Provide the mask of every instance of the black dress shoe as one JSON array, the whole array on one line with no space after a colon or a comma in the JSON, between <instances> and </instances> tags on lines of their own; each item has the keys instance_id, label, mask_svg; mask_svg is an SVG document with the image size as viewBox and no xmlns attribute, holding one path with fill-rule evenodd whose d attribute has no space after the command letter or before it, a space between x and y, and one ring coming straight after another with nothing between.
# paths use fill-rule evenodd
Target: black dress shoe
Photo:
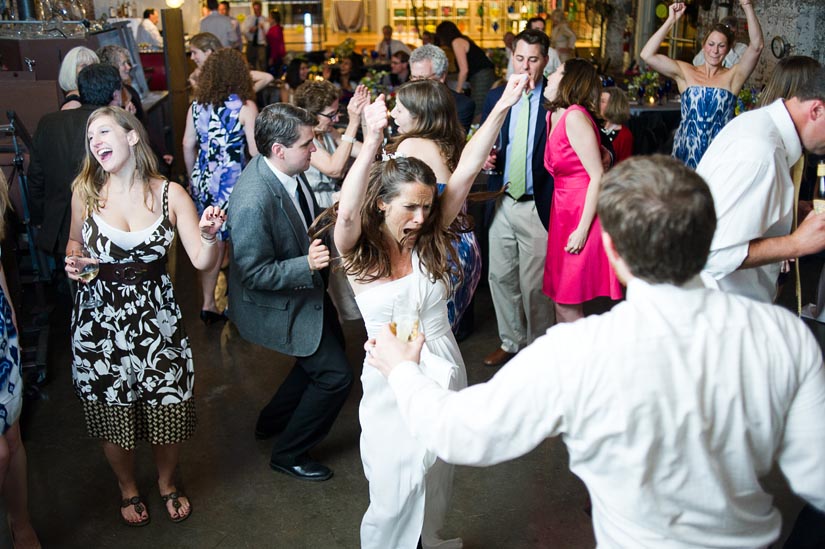
<instances>
[{"instance_id":1,"label":"black dress shoe","mask_svg":"<svg viewBox=\"0 0 825 549\"><path fill-rule=\"evenodd\" d=\"M200 317L204 324L208 326L216 323L225 321L229 318L223 313L218 313L206 310L201 310Z\"/></svg>"},{"instance_id":2,"label":"black dress shoe","mask_svg":"<svg viewBox=\"0 0 825 549\"><path fill-rule=\"evenodd\" d=\"M327 467L308 458L293 465L284 465L270 460L270 466L273 470L287 475L300 480L313 481L324 481L330 479L333 475L333 471Z\"/></svg>"},{"instance_id":3,"label":"black dress shoe","mask_svg":"<svg viewBox=\"0 0 825 549\"><path fill-rule=\"evenodd\" d=\"M263 430L256 428L254 432L254 436L256 440L266 440L274 437L277 433L273 431L273 432Z\"/></svg>"}]
</instances>

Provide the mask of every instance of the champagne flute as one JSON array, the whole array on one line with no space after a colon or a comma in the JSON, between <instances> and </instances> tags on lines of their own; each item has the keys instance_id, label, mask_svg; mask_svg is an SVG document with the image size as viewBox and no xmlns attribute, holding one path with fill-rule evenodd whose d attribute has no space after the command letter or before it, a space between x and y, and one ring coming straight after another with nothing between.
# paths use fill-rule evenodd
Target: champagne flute
<instances>
[{"instance_id":1,"label":"champagne flute","mask_svg":"<svg viewBox=\"0 0 825 549\"><path fill-rule=\"evenodd\" d=\"M97 276L99 272L99 259L93 256L87 247L84 246L73 251L72 256L78 269L78 277L82 282L88 286ZM90 295L80 303L80 308L96 308L102 306L103 302L98 296L92 295L90 286L89 288Z\"/></svg>"},{"instance_id":2,"label":"champagne flute","mask_svg":"<svg viewBox=\"0 0 825 549\"><path fill-rule=\"evenodd\" d=\"M410 342L418 336L420 324L418 307L414 304L409 295L397 295L393 301L390 329L395 336L400 340L406 342Z\"/></svg>"},{"instance_id":3,"label":"champagne flute","mask_svg":"<svg viewBox=\"0 0 825 549\"><path fill-rule=\"evenodd\" d=\"M501 130L498 134L496 139L492 146L491 153L497 156L501 149ZM499 173L494 167L491 169L484 169L480 172L487 175L495 175Z\"/></svg>"},{"instance_id":4,"label":"champagne flute","mask_svg":"<svg viewBox=\"0 0 825 549\"><path fill-rule=\"evenodd\" d=\"M817 171L816 184L814 189L813 202L813 207L816 214L825 213L825 161L823 161L818 164Z\"/></svg>"}]
</instances>

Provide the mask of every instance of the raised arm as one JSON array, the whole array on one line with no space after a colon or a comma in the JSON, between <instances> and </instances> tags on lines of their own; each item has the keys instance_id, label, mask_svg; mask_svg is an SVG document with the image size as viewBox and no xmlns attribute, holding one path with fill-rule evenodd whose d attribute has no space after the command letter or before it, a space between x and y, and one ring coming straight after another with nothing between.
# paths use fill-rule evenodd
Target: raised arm
<instances>
[{"instance_id":1,"label":"raised arm","mask_svg":"<svg viewBox=\"0 0 825 549\"><path fill-rule=\"evenodd\" d=\"M387 108L382 94L370 105L365 108L363 114L367 127L365 134L365 140L357 157L343 183L340 194L337 219L334 231L334 241L340 253L347 253L352 249L360 237L361 231L361 208L363 204L368 183L370 169L376 154L383 143L383 132L387 125Z\"/></svg>"},{"instance_id":2,"label":"raised arm","mask_svg":"<svg viewBox=\"0 0 825 549\"><path fill-rule=\"evenodd\" d=\"M745 82L749 77L755 68L764 46L764 39L761 27L752 4L752 0L740 0L740 3L746 16L749 38L749 44L738 63L732 67L734 74L731 83L731 91L734 95L738 94Z\"/></svg>"},{"instance_id":3,"label":"raised arm","mask_svg":"<svg viewBox=\"0 0 825 549\"><path fill-rule=\"evenodd\" d=\"M664 40L668 33L685 12L685 4L680 2L669 5L669 13L668 17L661 27L654 33L642 49L640 55L643 61L652 69L667 77L677 80L680 91L683 89L685 81L684 74L679 63L663 54L658 53L661 44Z\"/></svg>"},{"instance_id":4,"label":"raised arm","mask_svg":"<svg viewBox=\"0 0 825 549\"><path fill-rule=\"evenodd\" d=\"M447 185L441 198L442 204L442 224L446 226L450 225L461 209L475 179L488 157L509 110L521 97L526 88L532 88L533 84L526 74L511 76L500 98L487 116L484 122L464 148L458 164Z\"/></svg>"},{"instance_id":5,"label":"raised arm","mask_svg":"<svg viewBox=\"0 0 825 549\"><path fill-rule=\"evenodd\" d=\"M327 176L336 179L342 178L346 173L347 164L356 143L355 137L361 124L361 116L363 109L369 100L369 90L364 86L359 84L347 107L349 118L347 127L342 137L336 137L337 148L332 155L320 147L311 155L311 165Z\"/></svg>"},{"instance_id":6,"label":"raised arm","mask_svg":"<svg viewBox=\"0 0 825 549\"><path fill-rule=\"evenodd\" d=\"M170 218L176 226L177 232L192 265L199 270L207 270L212 268L219 259L218 247L215 246L217 233L220 229L226 218L225 212L216 206L208 206L199 221L195 206L191 198L181 186L170 181L168 194Z\"/></svg>"}]
</instances>

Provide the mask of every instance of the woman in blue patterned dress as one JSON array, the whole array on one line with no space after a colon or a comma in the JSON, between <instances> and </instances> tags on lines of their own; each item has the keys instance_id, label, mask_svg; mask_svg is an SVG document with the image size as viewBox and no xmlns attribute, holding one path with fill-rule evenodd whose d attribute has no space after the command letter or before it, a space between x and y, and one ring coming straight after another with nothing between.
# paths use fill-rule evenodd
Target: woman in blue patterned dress
<instances>
[{"instance_id":1,"label":"woman in blue patterned dress","mask_svg":"<svg viewBox=\"0 0 825 549\"><path fill-rule=\"evenodd\" d=\"M763 47L763 36L751 0L739 0L746 17L750 43L741 60L730 68L725 68L723 62L734 41L733 33L725 25L715 24L703 42L704 64L695 67L689 62L674 60L658 52L667 34L685 12L685 4L681 2L670 4L668 19L651 37L639 54L650 69L656 70L665 77L674 79L681 94L681 121L674 138L673 156L681 160L689 167L695 168L715 135L733 118L737 95L755 67Z\"/></svg>"},{"instance_id":2,"label":"woman in blue patterned dress","mask_svg":"<svg viewBox=\"0 0 825 549\"><path fill-rule=\"evenodd\" d=\"M389 152L420 159L432 168L438 182L439 192L443 192L445 186L456 167L465 143L465 135L457 116L455 101L448 87L439 82L431 80L420 80L407 83L398 88L395 106L391 112L397 126L399 135L385 148ZM469 306L481 276L481 257L479 248L465 204L464 211L456 220L454 227L460 234L457 249L462 276L451 276L452 287L447 303L450 325L455 333L464 314Z\"/></svg>"},{"instance_id":3,"label":"woman in blue patterned dress","mask_svg":"<svg viewBox=\"0 0 825 549\"><path fill-rule=\"evenodd\" d=\"M176 233L194 268L204 271L219 262L216 236L226 218L222 208L207 206L199 218L195 207L184 188L160 178L145 130L133 115L118 107L105 107L95 110L88 119L85 158L73 185L71 229L66 250L66 275L77 282L84 259L77 252L84 246L99 263L99 271L94 281L79 284L72 319L72 374L74 389L81 402L89 436L101 439L104 454L116 477L121 496L119 510L122 523L132 527L146 525L150 519L145 502L138 491L135 475L135 445L141 439L149 441L158 473L158 488L168 519L177 523L191 516L192 507L188 498L177 488L175 480L180 444L192 436L196 425L192 352L165 262Z\"/></svg>"},{"instance_id":4,"label":"woman in blue patterned dress","mask_svg":"<svg viewBox=\"0 0 825 549\"><path fill-rule=\"evenodd\" d=\"M254 123L258 112L247 63L239 51L227 48L213 52L203 64L195 99L188 112L183 143L184 160L190 177L190 192L200 215L210 204L225 209L232 190L248 159L258 154L254 138ZM217 308L214 294L221 261L211 269L201 274L202 303L201 318L207 325L226 318ZM221 254L225 253L228 234L223 228L219 235L218 249Z\"/></svg>"},{"instance_id":5,"label":"woman in blue patterned dress","mask_svg":"<svg viewBox=\"0 0 825 549\"><path fill-rule=\"evenodd\" d=\"M27 505L27 467L26 453L21 439L18 420L22 409L23 385L21 375L21 360L16 319L9 296L4 270L0 264L0 491L4 498L12 544L16 547L40 547L38 539L30 521ZM8 183L0 170L0 240L3 239L5 228L3 216L8 205Z\"/></svg>"}]
</instances>

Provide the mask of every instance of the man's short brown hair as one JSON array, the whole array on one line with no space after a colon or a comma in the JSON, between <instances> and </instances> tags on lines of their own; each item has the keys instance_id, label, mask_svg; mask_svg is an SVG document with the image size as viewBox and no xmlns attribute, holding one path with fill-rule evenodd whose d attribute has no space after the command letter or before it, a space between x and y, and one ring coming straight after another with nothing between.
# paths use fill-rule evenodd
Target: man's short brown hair
<instances>
[{"instance_id":1,"label":"man's short brown hair","mask_svg":"<svg viewBox=\"0 0 825 549\"><path fill-rule=\"evenodd\" d=\"M706 263L716 226L716 216L712 196L707 185L701 177L682 163L668 156L654 155L632 157L620 163L605 174L599 196L597 211L603 229L612 239L617 252L627 265L633 275L651 283L683 284L698 274Z\"/></svg>"}]
</instances>

